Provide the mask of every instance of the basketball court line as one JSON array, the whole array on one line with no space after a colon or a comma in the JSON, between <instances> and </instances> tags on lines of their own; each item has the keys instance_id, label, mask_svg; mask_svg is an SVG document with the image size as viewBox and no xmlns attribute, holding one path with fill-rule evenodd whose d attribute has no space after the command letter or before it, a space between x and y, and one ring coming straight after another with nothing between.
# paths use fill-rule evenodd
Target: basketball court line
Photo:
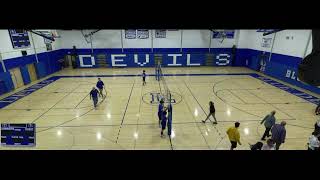
<instances>
[{"instance_id":1,"label":"basketball court line","mask_svg":"<svg viewBox=\"0 0 320 180\"><path fill-rule=\"evenodd\" d=\"M0 108L2 108L38 90L52 83L61 78L73 78L100 77L138 77L142 75L86 75L84 76L53 76L40 82L29 87L23 90L4 98L0 100ZM222 74L224 73L220 73L216 74L164 74L164 76L235 76L239 75L243 76L247 75L255 78L261 81L269 84L273 86L279 88L275 85L271 83L277 82L276 83L281 85L281 87L286 87L291 90L295 90L297 92L308 95L312 97L318 101L316 102L320 101L319 98L317 98L307 93L303 92L300 91L292 87L283 84L277 81L271 79L264 76L259 75L255 73L230 73ZM288 93L293 94L310 102L314 104L316 104L317 103L313 101L309 101L308 98L301 97L289 91L283 90ZM27 89L31 89L26 95L17 95L22 93L21 92L26 90ZM33 88L38 85L41 84L41 87L39 87ZM154 74L150 74L149 76L155 76ZM10 99L11 96L14 99ZM278 88L282 90L284 89Z\"/></svg>"},{"instance_id":2,"label":"basketball court line","mask_svg":"<svg viewBox=\"0 0 320 180\"><path fill-rule=\"evenodd\" d=\"M64 125L58 126L39 126L36 128L55 128L62 127L60 128L78 127L98 127L105 127L120 126L120 124L104 124L100 125L94 124L96 125L70 125L62 126ZM158 123L134 123L132 124L122 124L125 126L145 126L154 125L158 125ZM180 125L189 124L204 124L201 122L189 121L191 122L172 122L172 124ZM238 120L241 122L261 122L261 119L256 119L254 120ZM220 120L218 122L225 123L232 122L236 122L231 120L230 121L226 121ZM281 119L286 121L295 120L293 119ZM312 127L303 127L301 128L305 128L312 129ZM297 125L293 125L291 126L296 126L300 127L302 126Z\"/></svg>"},{"instance_id":3,"label":"basketball court line","mask_svg":"<svg viewBox=\"0 0 320 180\"><path fill-rule=\"evenodd\" d=\"M199 102L197 98L195 97L193 93L188 86L184 80L185 85L189 91L190 93L196 101L199 106L207 117L208 115L205 110L204 110L202 106ZM220 131L215 127L217 126L213 126L214 128L217 132L220 137L223 138L221 135ZM210 123L211 121L209 117Z\"/></svg>"},{"instance_id":4,"label":"basketball court line","mask_svg":"<svg viewBox=\"0 0 320 180\"><path fill-rule=\"evenodd\" d=\"M76 88L74 90L67 94L58 101L51 107L46 111L38 117L32 121L32 123L36 122L36 121L42 117L42 116L48 112L53 109L53 107L57 105L57 104L63 100L64 100L64 98L70 95ZM77 87L79 87L78 85Z\"/></svg>"},{"instance_id":5,"label":"basketball court line","mask_svg":"<svg viewBox=\"0 0 320 180\"><path fill-rule=\"evenodd\" d=\"M198 76L200 74L187 74L187 76L194 75L194 76ZM213 74L216 75L228 75L226 74ZM205 76L211 75L209 74L202 74ZM242 74L238 74L241 75L247 75L243 73L240 73ZM111 77L114 77L114 75L111 75ZM234 74L228 74L231 75L236 75ZM85 76L79 76L82 77L87 77ZM301 126L295 125L296 126L300 127ZM64 109L66 108L62 108L60 109ZM71 108L69 109L73 109L75 108ZM303 128L307 128L309 127L305 127ZM120 76L119 75L116 75L116 76ZM120 75L121 76L122 76L124 75ZM66 76L69 77L71 76ZM29 95L32 93L28 94ZM180 75L182 75L181 73ZM134 76L136 76L135 74ZM172 76L174 76L173 74ZM96 77L95 75L94 77ZM56 82L55 80L54 82ZM126 82L125 84L127 84ZM8 110L10 110L9 108ZM246 113L248 113L247 111Z\"/></svg>"},{"instance_id":6,"label":"basketball court line","mask_svg":"<svg viewBox=\"0 0 320 180\"><path fill-rule=\"evenodd\" d=\"M132 85L132 86L128 100L125 108L125 112L124 112L120 127L118 133L116 141L116 143L118 143L118 139L120 134L123 122L127 111L128 105L130 101L132 93L135 83L135 80Z\"/></svg>"},{"instance_id":7,"label":"basketball court line","mask_svg":"<svg viewBox=\"0 0 320 180\"><path fill-rule=\"evenodd\" d=\"M140 98L139 109L139 113L138 120L136 121L139 122L140 118L141 110L142 98ZM143 87L144 87L142 84L140 91L141 91L140 96L141 97L142 97ZM137 139L135 137L134 144L134 149L136 149L136 143ZM136 130L138 133L138 126L139 128L138 124L138 122L136 126Z\"/></svg>"},{"instance_id":8,"label":"basketball court line","mask_svg":"<svg viewBox=\"0 0 320 180\"><path fill-rule=\"evenodd\" d=\"M192 116L194 120L193 124L194 123L195 123L202 136L206 143L209 149L210 149L210 145L209 145L207 140L203 134L199 126L198 125L199 121L198 123L193 115ZM192 114L192 112L188 103L186 101L186 104L190 113ZM177 87L180 92L181 93L182 93L179 87L180 86ZM172 122L173 126L175 123ZM187 124L186 122L185 124Z\"/></svg>"}]
</instances>

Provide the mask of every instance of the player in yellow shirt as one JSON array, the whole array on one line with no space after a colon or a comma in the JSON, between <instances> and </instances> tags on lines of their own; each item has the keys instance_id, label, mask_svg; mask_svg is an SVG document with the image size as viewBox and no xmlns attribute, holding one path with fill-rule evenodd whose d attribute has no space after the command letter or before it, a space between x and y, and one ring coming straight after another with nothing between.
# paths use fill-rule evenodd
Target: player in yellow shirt
<instances>
[{"instance_id":1,"label":"player in yellow shirt","mask_svg":"<svg viewBox=\"0 0 320 180\"><path fill-rule=\"evenodd\" d=\"M240 134L238 130L238 128L240 125L239 121L238 123L237 121L235 124L235 127L231 127L226 131L228 132L226 132L228 136L231 143L231 149L229 150L232 150L237 147L237 143L239 143L239 145L241 145L240 138Z\"/></svg>"}]
</instances>

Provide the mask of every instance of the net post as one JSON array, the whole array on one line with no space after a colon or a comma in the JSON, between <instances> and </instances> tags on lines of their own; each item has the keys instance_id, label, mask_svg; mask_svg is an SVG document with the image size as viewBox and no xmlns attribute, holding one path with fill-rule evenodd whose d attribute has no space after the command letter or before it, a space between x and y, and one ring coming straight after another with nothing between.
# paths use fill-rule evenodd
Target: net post
<instances>
[{"instance_id":1,"label":"net post","mask_svg":"<svg viewBox=\"0 0 320 180\"><path fill-rule=\"evenodd\" d=\"M168 113L168 126L167 124L168 128L168 136L171 137L172 131L172 114L173 110L171 102L171 94L170 92L169 98Z\"/></svg>"}]
</instances>

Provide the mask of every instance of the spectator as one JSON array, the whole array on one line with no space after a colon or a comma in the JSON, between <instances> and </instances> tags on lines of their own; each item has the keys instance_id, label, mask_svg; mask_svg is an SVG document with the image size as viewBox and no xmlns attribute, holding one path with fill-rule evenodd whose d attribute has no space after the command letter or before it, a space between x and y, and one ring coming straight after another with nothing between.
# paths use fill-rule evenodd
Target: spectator
<instances>
[{"instance_id":1,"label":"spectator","mask_svg":"<svg viewBox=\"0 0 320 180\"><path fill-rule=\"evenodd\" d=\"M231 127L228 129L226 133L228 134L229 139L231 143L231 147L230 150L232 150L237 147L237 143L239 143L239 145L241 145L240 138L240 134L238 130L238 129L240 125L239 121L238 123L237 121L235 124L235 127Z\"/></svg>"},{"instance_id":2,"label":"spectator","mask_svg":"<svg viewBox=\"0 0 320 180\"><path fill-rule=\"evenodd\" d=\"M263 143L261 142L257 142L256 144L252 145L250 145L250 149L253 150L261 150L263 146Z\"/></svg>"},{"instance_id":3,"label":"spectator","mask_svg":"<svg viewBox=\"0 0 320 180\"><path fill-rule=\"evenodd\" d=\"M320 119L315 123L314 127L315 125L315 127L314 131L316 135L319 135L320 133Z\"/></svg>"},{"instance_id":4,"label":"spectator","mask_svg":"<svg viewBox=\"0 0 320 180\"><path fill-rule=\"evenodd\" d=\"M205 120L202 120L203 124L204 123L210 118L211 115L213 117L215 121L214 120L213 124L217 124L217 121L215 115L216 110L215 109L214 103L211 101L209 103L209 110L210 112Z\"/></svg>"},{"instance_id":5,"label":"spectator","mask_svg":"<svg viewBox=\"0 0 320 180\"><path fill-rule=\"evenodd\" d=\"M276 144L276 150L279 150L280 145L284 143L285 143L286 134L286 130L285 127L286 123L287 122L283 121L279 124L275 124L272 128L271 130L272 134L272 139Z\"/></svg>"},{"instance_id":6,"label":"spectator","mask_svg":"<svg viewBox=\"0 0 320 180\"><path fill-rule=\"evenodd\" d=\"M261 125L264 121L264 124L265 128L266 128L264 133L261 139L261 140L265 141L266 140L265 137L270 137L271 135L270 136L270 131L273 125L275 124L276 120L274 116L276 112L274 111L273 111L265 117L261 122Z\"/></svg>"},{"instance_id":7,"label":"spectator","mask_svg":"<svg viewBox=\"0 0 320 180\"><path fill-rule=\"evenodd\" d=\"M315 111L316 115L319 115L320 113L320 102L319 102L318 106L317 106Z\"/></svg>"},{"instance_id":8,"label":"spectator","mask_svg":"<svg viewBox=\"0 0 320 180\"><path fill-rule=\"evenodd\" d=\"M314 131L310 137L309 136L308 150L319 150L320 144L319 139L319 135L316 135Z\"/></svg>"}]
</instances>

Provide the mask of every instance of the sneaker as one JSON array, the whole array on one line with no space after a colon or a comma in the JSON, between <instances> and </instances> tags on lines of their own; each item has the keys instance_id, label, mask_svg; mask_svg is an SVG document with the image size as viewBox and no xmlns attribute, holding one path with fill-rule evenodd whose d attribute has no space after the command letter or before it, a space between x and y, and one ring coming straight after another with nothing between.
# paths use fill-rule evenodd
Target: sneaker
<instances>
[{"instance_id":1,"label":"sneaker","mask_svg":"<svg viewBox=\"0 0 320 180\"><path fill-rule=\"evenodd\" d=\"M213 124L217 124L217 122L213 122Z\"/></svg>"},{"instance_id":2,"label":"sneaker","mask_svg":"<svg viewBox=\"0 0 320 180\"><path fill-rule=\"evenodd\" d=\"M266 139L262 138L261 139L262 141L266 141Z\"/></svg>"},{"instance_id":3,"label":"sneaker","mask_svg":"<svg viewBox=\"0 0 320 180\"><path fill-rule=\"evenodd\" d=\"M202 120L203 123L206 123L204 122L206 121Z\"/></svg>"}]
</instances>

